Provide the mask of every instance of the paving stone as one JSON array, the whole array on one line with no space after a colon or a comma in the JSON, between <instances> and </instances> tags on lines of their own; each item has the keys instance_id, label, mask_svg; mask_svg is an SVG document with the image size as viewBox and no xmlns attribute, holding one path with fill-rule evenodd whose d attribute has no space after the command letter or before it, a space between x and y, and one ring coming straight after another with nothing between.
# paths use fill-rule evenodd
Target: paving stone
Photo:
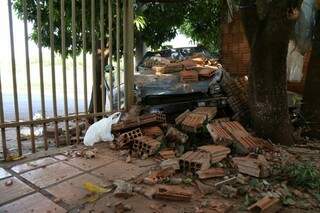
<instances>
[{"instance_id":1,"label":"paving stone","mask_svg":"<svg viewBox=\"0 0 320 213\"><path fill-rule=\"evenodd\" d=\"M7 202L12 200L23 196L34 191L33 189L18 179L14 177L12 178L7 178L0 181L0 205ZM6 186L6 182L12 180L12 184L8 186Z\"/></svg>"},{"instance_id":2,"label":"paving stone","mask_svg":"<svg viewBox=\"0 0 320 213\"><path fill-rule=\"evenodd\" d=\"M96 170L92 171L92 173L100 176L110 181L118 179L126 180L130 180L134 178L147 171L149 167L141 167L131 164L126 163L121 161L116 161L112 163Z\"/></svg>"},{"instance_id":3,"label":"paving stone","mask_svg":"<svg viewBox=\"0 0 320 213\"><path fill-rule=\"evenodd\" d=\"M5 170L6 169L0 168L0 169L0 179L3 179L11 176L12 175Z\"/></svg>"},{"instance_id":4,"label":"paving stone","mask_svg":"<svg viewBox=\"0 0 320 213\"><path fill-rule=\"evenodd\" d=\"M80 158L73 158L66 161L65 162L65 163L73 166L84 170L86 171L91 170L96 168L110 163L114 161L115 159L112 158L107 156L99 155L97 154L95 158L90 159Z\"/></svg>"},{"instance_id":5,"label":"paving stone","mask_svg":"<svg viewBox=\"0 0 320 213\"><path fill-rule=\"evenodd\" d=\"M49 157L45 157L47 158L43 158L33 161L18 165L15 166L10 169L17 173L22 173L35 169L46 166L47 165L57 162L58 161L53 158Z\"/></svg>"},{"instance_id":6,"label":"paving stone","mask_svg":"<svg viewBox=\"0 0 320 213\"><path fill-rule=\"evenodd\" d=\"M76 177L58 184L50 187L45 190L47 191L58 199L60 199L69 205L70 205L71 208L82 204L86 202L86 196L90 193L84 189L83 185L85 182L89 182L96 185L101 186L105 186L104 181L92 175L88 174L83 174L83 175Z\"/></svg>"},{"instance_id":7,"label":"paving stone","mask_svg":"<svg viewBox=\"0 0 320 213\"><path fill-rule=\"evenodd\" d=\"M64 155L57 155L53 156L55 159L63 161L67 159L68 159L68 157Z\"/></svg>"},{"instance_id":8,"label":"paving stone","mask_svg":"<svg viewBox=\"0 0 320 213\"><path fill-rule=\"evenodd\" d=\"M43 188L71 177L81 173L82 172L78 169L73 167L62 162L60 162L45 167L30 171L21 175L24 178L41 188Z\"/></svg>"},{"instance_id":9,"label":"paving stone","mask_svg":"<svg viewBox=\"0 0 320 213\"><path fill-rule=\"evenodd\" d=\"M62 213L67 212L67 211L50 200L46 198L46 197L39 193L36 193L22 198L6 205L0 207L0 212L17 213L31 213L29 212L36 213L41 213L45 212L49 213Z\"/></svg>"}]
</instances>

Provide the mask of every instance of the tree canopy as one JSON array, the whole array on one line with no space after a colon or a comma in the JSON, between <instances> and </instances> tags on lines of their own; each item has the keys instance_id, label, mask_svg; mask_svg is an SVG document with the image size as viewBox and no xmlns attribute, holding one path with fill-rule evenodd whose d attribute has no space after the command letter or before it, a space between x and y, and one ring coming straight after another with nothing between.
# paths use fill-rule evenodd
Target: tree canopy
<instances>
[{"instance_id":1,"label":"tree canopy","mask_svg":"<svg viewBox=\"0 0 320 213\"><path fill-rule=\"evenodd\" d=\"M216 50L219 46L219 38L221 10L222 0L190 0L190 1L179 3L159 3L153 2L140 5L135 5L135 21L136 31L141 31L143 40L146 44L154 49L160 48L162 43L173 39L177 34L179 30L189 36L195 41L197 41L206 46L211 50ZM41 15L41 27L42 45L46 47L50 47L49 20L49 0L39 0ZM54 50L61 53L61 1L53 1L53 23L54 41L55 45ZM33 24L33 29L31 33L31 39L37 42L37 1L33 0L25 0L27 4L27 20ZM72 50L71 5L71 1L65 1L66 39L66 48L67 54L71 54ZM82 24L81 20L82 8L82 1L77 0L75 3L76 9L76 41L77 51L80 52L82 48ZM85 31L87 34L86 38L87 46L87 51L91 51L91 0L85 0L86 6L86 27ZM96 1L96 18L95 31L98 38L100 38L100 1ZM14 0L14 9L20 19L23 18L23 0ZM104 14L106 38L107 38L107 0L104 0L105 10ZM115 14L115 1L113 1L113 14ZM114 17L114 30L116 25Z\"/></svg>"}]
</instances>

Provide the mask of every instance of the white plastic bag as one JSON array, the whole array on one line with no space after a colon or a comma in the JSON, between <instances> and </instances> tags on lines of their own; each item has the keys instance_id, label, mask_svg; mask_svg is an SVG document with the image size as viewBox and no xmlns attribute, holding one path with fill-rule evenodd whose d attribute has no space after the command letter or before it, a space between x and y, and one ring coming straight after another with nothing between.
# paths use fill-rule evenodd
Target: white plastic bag
<instances>
[{"instance_id":1,"label":"white plastic bag","mask_svg":"<svg viewBox=\"0 0 320 213\"><path fill-rule=\"evenodd\" d=\"M289 44L288 48L287 63L287 80L290 82L301 82L303 76L304 56L302 55L293 41L290 41Z\"/></svg>"},{"instance_id":2,"label":"white plastic bag","mask_svg":"<svg viewBox=\"0 0 320 213\"><path fill-rule=\"evenodd\" d=\"M112 124L116 124L119 121L121 113L119 112L118 112L113 114L107 118L104 118L90 126L87 131L84 138L84 144L87 146L92 146L96 143L98 142L105 141L111 142L115 139L111 132L112 126Z\"/></svg>"}]
</instances>

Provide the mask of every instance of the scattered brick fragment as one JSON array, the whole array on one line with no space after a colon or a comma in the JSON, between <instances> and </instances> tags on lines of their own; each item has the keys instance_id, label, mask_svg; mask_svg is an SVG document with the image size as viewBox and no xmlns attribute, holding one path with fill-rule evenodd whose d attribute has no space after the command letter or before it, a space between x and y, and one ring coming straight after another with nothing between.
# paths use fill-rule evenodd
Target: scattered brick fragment
<instances>
[{"instance_id":1,"label":"scattered brick fragment","mask_svg":"<svg viewBox=\"0 0 320 213\"><path fill-rule=\"evenodd\" d=\"M265 197L261 199L249 207L248 210L252 212L269 213L274 213L278 212L281 208L281 204L279 199L274 197L266 196Z\"/></svg>"},{"instance_id":2,"label":"scattered brick fragment","mask_svg":"<svg viewBox=\"0 0 320 213\"><path fill-rule=\"evenodd\" d=\"M204 123L207 119L207 116L203 114L193 113L189 113L191 114L188 114L182 123L182 129L186 131L197 133L198 130L203 127Z\"/></svg>"},{"instance_id":3,"label":"scattered brick fragment","mask_svg":"<svg viewBox=\"0 0 320 213\"><path fill-rule=\"evenodd\" d=\"M192 197L192 192L183 188L179 186L173 186L161 185L163 186L159 186L153 196L153 197L157 199L161 199L175 201L190 201Z\"/></svg>"},{"instance_id":4,"label":"scattered brick fragment","mask_svg":"<svg viewBox=\"0 0 320 213\"><path fill-rule=\"evenodd\" d=\"M233 161L234 163L237 167L239 172L245 174L256 177L266 177L270 175L270 167L267 161L262 154L257 156L253 155L248 155L250 156L242 157L237 157L233 158Z\"/></svg>"},{"instance_id":5,"label":"scattered brick fragment","mask_svg":"<svg viewBox=\"0 0 320 213\"><path fill-rule=\"evenodd\" d=\"M197 174L200 180L201 179L208 179L217 177L221 177L225 176L225 170L222 168L212 168L205 170L201 170L197 172Z\"/></svg>"}]
</instances>

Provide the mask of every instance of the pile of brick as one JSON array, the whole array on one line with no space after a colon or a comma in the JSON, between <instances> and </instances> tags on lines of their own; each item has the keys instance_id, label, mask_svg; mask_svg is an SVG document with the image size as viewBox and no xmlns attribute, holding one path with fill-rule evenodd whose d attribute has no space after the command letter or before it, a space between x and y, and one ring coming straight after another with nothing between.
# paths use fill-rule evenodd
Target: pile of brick
<instances>
[{"instance_id":1,"label":"pile of brick","mask_svg":"<svg viewBox=\"0 0 320 213\"><path fill-rule=\"evenodd\" d=\"M217 122L211 123L207 125L207 128L214 142L214 143L218 144L227 145L227 146L231 145L240 153L248 153L254 151L259 148L270 147L271 145L270 143L262 139L253 136L245 130L245 129L239 122L235 121L229 121L225 122Z\"/></svg>"},{"instance_id":2,"label":"pile of brick","mask_svg":"<svg viewBox=\"0 0 320 213\"><path fill-rule=\"evenodd\" d=\"M145 136L140 136L142 137L138 137L133 140L132 150L132 154L141 157L148 157L153 155L159 150L161 143L158 141L152 138Z\"/></svg>"}]
</instances>

